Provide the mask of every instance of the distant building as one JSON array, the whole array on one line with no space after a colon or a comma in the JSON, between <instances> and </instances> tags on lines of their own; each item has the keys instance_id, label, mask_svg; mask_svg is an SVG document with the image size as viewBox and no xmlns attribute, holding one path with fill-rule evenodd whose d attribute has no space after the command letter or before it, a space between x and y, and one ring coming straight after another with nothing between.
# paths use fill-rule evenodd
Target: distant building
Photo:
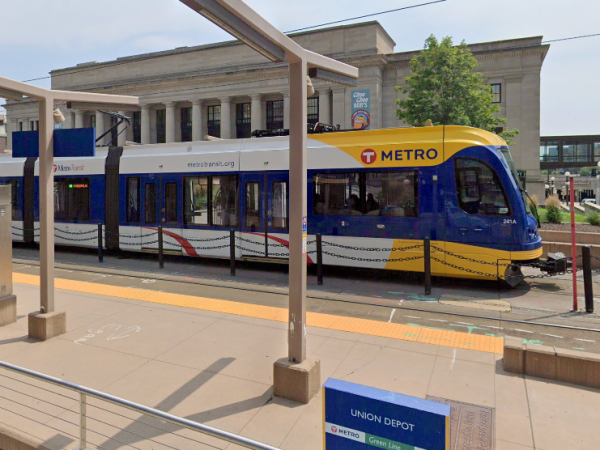
<instances>
[{"instance_id":1,"label":"distant building","mask_svg":"<svg viewBox=\"0 0 600 450\"><path fill-rule=\"evenodd\" d=\"M542 170L551 170L587 167L596 167L600 159L600 135L578 135L576 136L549 136L541 137L540 142L540 166Z\"/></svg>"},{"instance_id":2,"label":"distant building","mask_svg":"<svg viewBox=\"0 0 600 450\"><path fill-rule=\"evenodd\" d=\"M273 63L239 41L231 41L119 58L115 61L82 63L76 66L52 71L52 88L141 96L141 110L130 113L134 125L119 136L107 136L105 144L114 139L121 146L126 140L144 143L174 142L206 139L207 135L224 138L248 138L253 130L287 128L289 120L288 70L286 63ZM290 34L292 38L305 48L359 67L358 87L354 88L314 80L315 95L309 99L307 123L322 122L346 129L367 124L371 129L404 126L396 117L396 99L403 97L394 87L406 85L404 80L410 73L410 61L419 51L394 53L395 43L379 23L375 21ZM540 182L540 162L538 152L540 137L540 76L542 64L549 48L539 36L469 45L481 65L480 69L493 89L495 102L501 106L500 114L507 118L507 127L520 129L512 150L516 167L526 175L528 189L542 197L545 183ZM10 117L10 131L37 129L37 107L34 101L9 102L6 107ZM66 127L96 127L98 136L110 127L112 118L100 113L82 110L67 112L65 108Z\"/></svg>"},{"instance_id":3,"label":"distant building","mask_svg":"<svg viewBox=\"0 0 600 450\"><path fill-rule=\"evenodd\" d=\"M6 121L6 117L4 114L0 114L0 152L3 152L7 147L7 132Z\"/></svg>"}]
</instances>

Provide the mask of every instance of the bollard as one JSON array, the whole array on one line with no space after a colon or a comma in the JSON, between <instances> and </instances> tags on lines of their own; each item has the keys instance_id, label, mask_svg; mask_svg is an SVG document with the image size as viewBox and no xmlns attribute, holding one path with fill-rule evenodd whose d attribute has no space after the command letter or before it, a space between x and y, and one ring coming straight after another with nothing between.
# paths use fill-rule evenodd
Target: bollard
<instances>
[{"instance_id":1,"label":"bollard","mask_svg":"<svg viewBox=\"0 0 600 450\"><path fill-rule=\"evenodd\" d=\"M103 261L103 228L102 223L98 223L98 259L101 264Z\"/></svg>"},{"instance_id":2,"label":"bollard","mask_svg":"<svg viewBox=\"0 0 600 450\"><path fill-rule=\"evenodd\" d=\"M318 285L322 285L323 283L323 277L322 254L322 237L320 233L316 234L316 240L317 262L317 271Z\"/></svg>"},{"instance_id":3,"label":"bollard","mask_svg":"<svg viewBox=\"0 0 600 450\"><path fill-rule=\"evenodd\" d=\"M590 246L582 246L583 266L584 285L585 301L585 307L587 313L594 313L594 308L593 288L592 279L591 256L591 250Z\"/></svg>"},{"instance_id":4,"label":"bollard","mask_svg":"<svg viewBox=\"0 0 600 450\"><path fill-rule=\"evenodd\" d=\"M431 255L430 238L426 237L424 240L424 274L425 294L427 295L431 294Z\"/></svg>"},{"instance_id":5,"label":"bollard","mask_svg":"<svg viewBox=\"0 0 600 450\"><path fill-rule=\"evenodd\" d=\"M162 269L164 268L164 263L163 242L163 238L162 225L158 225L158 250L159 268Z\"/></svg>"},{"instance_id":6,"label":"bollard","mask_svg":"<svg viewBox=\"0 0 600 450\"><path fill-rule=\"evenodd\" d=\"M230 230L230 266L231 276L235 276L236 274L235 252L235 230L231 229L233 230Z\"/></svg>"}]
</instances>

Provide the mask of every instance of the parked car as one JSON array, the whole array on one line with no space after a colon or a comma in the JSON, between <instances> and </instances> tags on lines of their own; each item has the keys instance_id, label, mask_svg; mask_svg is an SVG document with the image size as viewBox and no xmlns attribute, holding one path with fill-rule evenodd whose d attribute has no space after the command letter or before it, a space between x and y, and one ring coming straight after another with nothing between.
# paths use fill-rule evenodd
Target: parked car
<instances>
[{"instance_id":1,"label":"parked car","mask_svg":"<svg viewBox=\"0 0 600 450\"><path fill-rule=\"evenodd\" d=\"M592 198L588 198L583 200L582 199L581 204L589 203L594 204L596 204L596 199Z\"/></svg>"}]
</instances>

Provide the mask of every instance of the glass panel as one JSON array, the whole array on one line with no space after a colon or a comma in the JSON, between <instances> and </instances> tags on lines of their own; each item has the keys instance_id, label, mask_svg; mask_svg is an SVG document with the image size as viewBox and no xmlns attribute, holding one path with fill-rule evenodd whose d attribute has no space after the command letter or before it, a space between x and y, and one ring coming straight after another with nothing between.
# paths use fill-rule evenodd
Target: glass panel
<instances>
[{"instance_id":1,"label":"glass panel","mask_svg":"<svg viewBox=\"0 0 600 450\"><path fill-rule=\"evenodd\" d=\"M162 110L156 110L156 139L157 143L166 143L166 110Z\"/></svg>"},{"instance_id":2,"label":"glass panel","mask_svg":"<svg viewBox=\"0 0 600 450\"><path fill-rule=\"evenodd\" d=\"M282 99L277 101L267 101L267 129L271 130L282 129L283 127L283 103Z\"/></svg>"},{"instance_id":3,"label":"glass panel","mask_svg":"<svg viewBox=\"0 0 600 450\"><path fill-rule=\"evenodd\" d=\"M500 183L497 174L486 164L475 158L460 157L455 160L455 175L457 188L458 202L461 209L470 214L479 215L509 215L510 213L506 196Z\"/></svg>"},{"instance_id":4,"label":"glass panel","mask_svg":"<svg viewBox=\"0 0 600 450\"><path fill-rule=\"evenodd\" d=\"M492 103L501 103L501 84L493 84L491 85L492 89L493 99Z\"/></svg>"},{"instance_id":5,"label":"glass panel","mask_svg":"<svg viewBox=\"0 0 600 450\"><path fill-rule=\"evenodd\" d=\"M127 199L126 222L140 222L140 177L127 177Z\"/></svg>"},{"instance_id":6,"label":"glass panel","mask_svg":"<svg viewBox=\"0 0 600 450\"><path fill-rule=\"evenodd\" d=\"M164 194L165 222L169 223L173 223L177 222L177 183L173 182L169 182L164 184Z\"/></svg>"},{"instance_id":7,"label":"glass panel","mask_svg":"<svg viewBox=\"0 0 600 450\"><path fill-rule=\"evenodd\" d=\"M145 224L156 224L156 183L152 182L145 184Z\"/></svg>"},{"instance_id":8,"label":"glass panel","mask_svg":"<svg viewBox=\"0 0 600 450\"><path fill-rule=\"evenodd\" d=\"M318 174L314 176L315 191L313 201L313 214L339 215L362 215L361 208L359 173L328 173L326 174Z\"/></svg>"},{"instance_id":9,"label":"glass panel","mask_svg":"<svg viewBox=\"0 0 600 450\"><path fill-rule=\"evenodd\" d=\"M571 141L564 141L563 144L562 148L563 152L563 161L566 162L571 162L575 161L575 142Z\"/></svg>"},{"instance_id":10,"label":"glass panel","mask_svg":"<svg viewBox=\"0 0 600 450\"><path fill-rule=\"evenodd\" d=\"M365 214L370 215L374 215L404 217L417 217L418 213L418 176L417 171L403 171L399 172L374 172L366 174L366 191Z\"/></svg>"},{"instance_id":11,"label":"glass panel","mask_svg":"<svg viewBox=\"0 0 600 450\"><path fill-rule=\"evenodd\" d=\"M181 108L181 142L188 142L192 140L192 108Z\"/></svg>"},{"instance_id":12,"label":"glass panel","mask_svg":"<svg viewBox=\"0 0 600 450\"><path fill-rule=\"evenodd\" d=\"M591 160L590 157L591 143L578 143L575 145L576 161L579 162L586 162Z\"/></svg>"},{"instance_id":13,"label":"glass panel","mask_svg":"<svg viewBox=\"0 0 600 450\"><path fill-rule=\"evenodd\" d=\"M133 140L134 142L141 143L141 112L137 111L136 111L134 112L133 113L132 122L133 136Z\"/></svg>"},{"instance_id":14,"label":"glass panel","mask_svg":"<svg viewBox=\"0 0 600 450\"><path fill-rule=\"evenodd\" d=\"M207 114L208 118L207 123L207 129L208 135L215 137L220 137L220 129L221 109L220 105L207 106Z\"/></svg>"},{"instance_id":15,"label":"glass panel","mask_svg":"<svg viewBox=\"0 0 600 450\"><path fill-rule=\"evenodd\" d=\"M594 142L594 161L596 161L596 162L600 160L600 142Z\"/></svg>"},{"instance_id":16,"label":"glass panel","mask_svg":"<svg viewBox=\"0 0 600 450\"><path fill-rule=\"evenodd\" d=\"M185 214L184 218L186 225L209 225L208 202L209 197L208 190L208 176L203 177L186 177L184 184L184 192Z\"/></svg>"},{"instance_id":17,"label":"glass panel","mask_svg":"<svg viewBox=\"0 0 600 450\"><path fill-rule=\"evenodd\" d=\"M55 180L54 185L54 194L55 216L56 220L73 222L84 221L89 221L90 217L90 197L89 178L65 178Z\"/></svg>"},{"instance_id":18,"label":"glass panel","mask_svg":"<svg viewBox=\"0 0 600 450\"><path fill-rule=\"evenodd\" d=\"M253 228L260 228L261 216L260 205L261 199L260 186L260 182L247 182L246 185L245 222L246 227Z\"/></svg>"},{"instance_id":19,"label":"glass panel","mask_svg":"<svg viewBox=\"0 0 600 450\"><path fill-rule=\"evenodd\" d=\"M237 226L238 222L237 201L237 191L238 179L237 175L225 175L221 176L212 176L212 217L213 225L218 226Z\"/></svg>"},{"instance_id":20,"label":"glass panel","mask_svg":"<svg viewBox=\"0 0 600 450\"><path fill-rule=\"evenodd\" d=\"M276 181L272 183L271 210L271 228L286 229L288 226L288 208L287 204L288 200L287 182L281 181Z\"/></svg>"}]
</instances>

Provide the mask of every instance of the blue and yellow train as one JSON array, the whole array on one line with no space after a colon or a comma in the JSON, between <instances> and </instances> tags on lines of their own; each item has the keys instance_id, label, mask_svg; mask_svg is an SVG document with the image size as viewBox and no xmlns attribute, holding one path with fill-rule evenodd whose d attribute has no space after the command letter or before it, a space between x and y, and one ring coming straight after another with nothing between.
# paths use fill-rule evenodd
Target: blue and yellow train
<instances>
[{"instance_id":1,"label":"blue and yellow train","mask_svg":"<svg viewBox=\"0 0 600 450\"><path fill-rule=\"evenodd\" d=\"M309 263L315 250L314 235L323 235L323 264L423 272L423 239L432 239L432 273L441 276L503 280L507 272L518 275L514 262L535 263L543 252L536 219L530 210L505 142L495 134L469 127L441 126L311 134L308 140L308 219ZM288 137L264 138L127 146L123 148L98 149L95 157L71 159L56 158L54 196L57 244L95 247L98 222L104 225L106 248L130 251L157 251L155 235L159 224L163 227L166 251L181 255L229 258L228 234L234 228L240 244L236 250L236 258L286 260L288 252ZM39 239L38 164L36 158L20 159L0 154L0 182L13 184L13 240L33 243Z\"/></svg>"}]
</instances>

